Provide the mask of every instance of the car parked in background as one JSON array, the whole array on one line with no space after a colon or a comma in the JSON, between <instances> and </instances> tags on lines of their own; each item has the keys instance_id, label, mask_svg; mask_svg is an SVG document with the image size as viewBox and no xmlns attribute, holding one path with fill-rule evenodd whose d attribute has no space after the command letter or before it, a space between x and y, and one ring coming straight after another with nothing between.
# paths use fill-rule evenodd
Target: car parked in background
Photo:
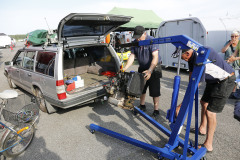
<instances>
[{"instance_id":1,"label":"car parked in background","mask_svg":"<svg viewBox=\"0 0 240 160\"><path fill-rule=\"evenodd\" d=\"M59 22L57 35L58 37L58 42L54 44L50 44L39 46L35 46L25 47L17 51L17 52L12 61L5 62L5 71L4 73L7 78L11 88L19 87L37 96L40 103L40 108L43 112L54 113L58 107L63 108L67 108L81 104L84 104L92 100L103 97L106 93L104 87L109 82L108 73L115 73L119 72L121 64L119 58L112 46L105 42L105 36L120 26L130 21L131 17L115 15L101 14L83 14L73 13L65 17Z\"/></svg>"},{"instance_id":2,"label":"car parked in background","mask_svg":"<svg viewBox=\"0 0 240 160\"><path fill-rule=\"evenodd\" d=\"M0 35L0 48L10 48L12 41L11 37L10 37L6 35Z\"/></svg>"}]
</instances>

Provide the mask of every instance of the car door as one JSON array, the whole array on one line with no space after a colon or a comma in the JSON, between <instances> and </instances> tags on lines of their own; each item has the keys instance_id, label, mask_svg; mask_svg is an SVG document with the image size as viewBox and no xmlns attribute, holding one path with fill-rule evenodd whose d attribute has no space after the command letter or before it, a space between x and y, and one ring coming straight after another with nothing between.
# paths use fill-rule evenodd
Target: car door
<instances>
[{"instance_id":1,"label":"car door","mask_svg":"<svg viewBox=\"0 0 240 160\"><path fill-rule=\"evenodd\" d=\"M61 20L58 26L58 31L57 33L59 42L65 46L65 47L69 47L87 44L91 44L106 43L105 41L105 37L120 26L130 21L132 17L126 16L115 15L107 14L86 14L76 13L72 13L67 16Z\"/></svg>"},{"instance_id":2,"label":"car door","mask_svg":"<svg viewBox=\"0 0 240 160\"><path fill-rule=\"evenodd\" d=\"M37 55L36 56L35 70L34 79L35 83L37 83L39 87L44 95L44 96L54 98L55 95L56 97L56 81L54 77L55 71L55 60L57 53L52 51L38 51Z\"/></svg>"},{"instance_id":3,"label":"car door","mask_svg":"<svg viewBox=\"0 0 240 160\"><path fill-rule=\"evenodd\" d=\"M22 83L20 77L20 70L22 69L22 65L24 54L25 54L23 50L22 50L18 51L18 52L13 59L13 65L10 70L9 74L10 78L14 81L13 82L19 86L22 86Z\"/></svg>"},{"instance_id":4,"label":"car door","mask_svg":"<svg viewBox=\"0 0 240 160\"><path fill-rule=\"evenodd\" d=\"M22 69L20 69L20 77L22 84L24 87L24 89L30 92L31 92L32 84L32 77L34 66L34 60L36 52L37 51L25 51L24 57L23 58Z\"/></svg>"}]
</instances>

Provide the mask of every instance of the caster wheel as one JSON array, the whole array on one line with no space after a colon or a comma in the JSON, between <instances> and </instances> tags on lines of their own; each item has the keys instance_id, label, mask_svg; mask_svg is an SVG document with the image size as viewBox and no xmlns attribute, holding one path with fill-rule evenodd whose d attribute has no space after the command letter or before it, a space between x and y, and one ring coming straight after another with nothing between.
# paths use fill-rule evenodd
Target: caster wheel
<instances>
[{"instance_id":1,"label":"caster wheel","mask_svg":"<svg viewBox=\"0 0 240 160\"><path fill-rule=\"evenodd\" d=\"M207 160L207 158L205 156L200 159L201 160Z\"/></svg>"},{"instance_id":2,"label":"caster wheel","mask_svg":"<svg viewBox=\"0 0 240 160\"><path fill-rule=\"evenodd\" d=\"M93 134L95 133L95 130L93 130L89 131Z\"/></svg>"}]
</instances>

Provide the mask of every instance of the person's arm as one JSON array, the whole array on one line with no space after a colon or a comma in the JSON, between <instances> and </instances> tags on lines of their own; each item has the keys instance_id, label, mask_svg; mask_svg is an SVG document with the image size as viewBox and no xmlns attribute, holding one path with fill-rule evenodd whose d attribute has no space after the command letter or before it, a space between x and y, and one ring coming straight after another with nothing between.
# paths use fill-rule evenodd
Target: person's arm
<instances>
[{"instance_id":1,"label":"person's arm","mask_svg":"<svg viewBox=\"0 0 240 160\"><path fill-rule=\"evenodd\" d=\"M148 70L146 70L142 73L145 73L144 79L145 78L146 80L150 79L152 72L158 63L158 50L157 50L153 52L152 51L153 60L152 58L151 64Z\"/></svg>"},{"instance_id":2,"label":"person's arm","mask_svg":"<svg viewBox=\"0 0 240 160\"><path fill-rule=\"evenodd\" d=\"M126 71L133 63L135 58L135 54L131 53L128 59L127 63L123 69L123 71Z\"/></svg>"},{"instance_id":3,"label":"person's arm","mask_svg":"<svg viewBox=\"0 0 240 160\"><path fill-rule=\"evenodd\" d=\"M225 53L232 43L232 40L230 41L222 48L221 52L224 53Z\"/></svg>"}]
</instances>

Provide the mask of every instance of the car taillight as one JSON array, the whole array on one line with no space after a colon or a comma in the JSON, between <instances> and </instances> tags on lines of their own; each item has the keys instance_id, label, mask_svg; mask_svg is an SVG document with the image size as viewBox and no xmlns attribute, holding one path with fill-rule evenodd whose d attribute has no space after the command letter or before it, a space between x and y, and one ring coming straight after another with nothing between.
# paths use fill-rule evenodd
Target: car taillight
<instances>
[{"instance_id":1,"label":"car taillight","mask_svg":"<svg viewBox=\"0 0 240 160\"><path fill-rule=\"evenodd\" d=\"M64 83L64 80L59 80L57 81L56 82L56 87L57 95L59 100L66 99L66 95Z\"/></svg>"},{"instance_id":2,"label":"car taillight","mask_svg":"<svg viewBox=\"0 0 240 160\"><path fill-rule=\"evenodd\" d=\"M66 91L65 93L57 94L59 100L66 99Z\"/></svg>"}]
</instances>

